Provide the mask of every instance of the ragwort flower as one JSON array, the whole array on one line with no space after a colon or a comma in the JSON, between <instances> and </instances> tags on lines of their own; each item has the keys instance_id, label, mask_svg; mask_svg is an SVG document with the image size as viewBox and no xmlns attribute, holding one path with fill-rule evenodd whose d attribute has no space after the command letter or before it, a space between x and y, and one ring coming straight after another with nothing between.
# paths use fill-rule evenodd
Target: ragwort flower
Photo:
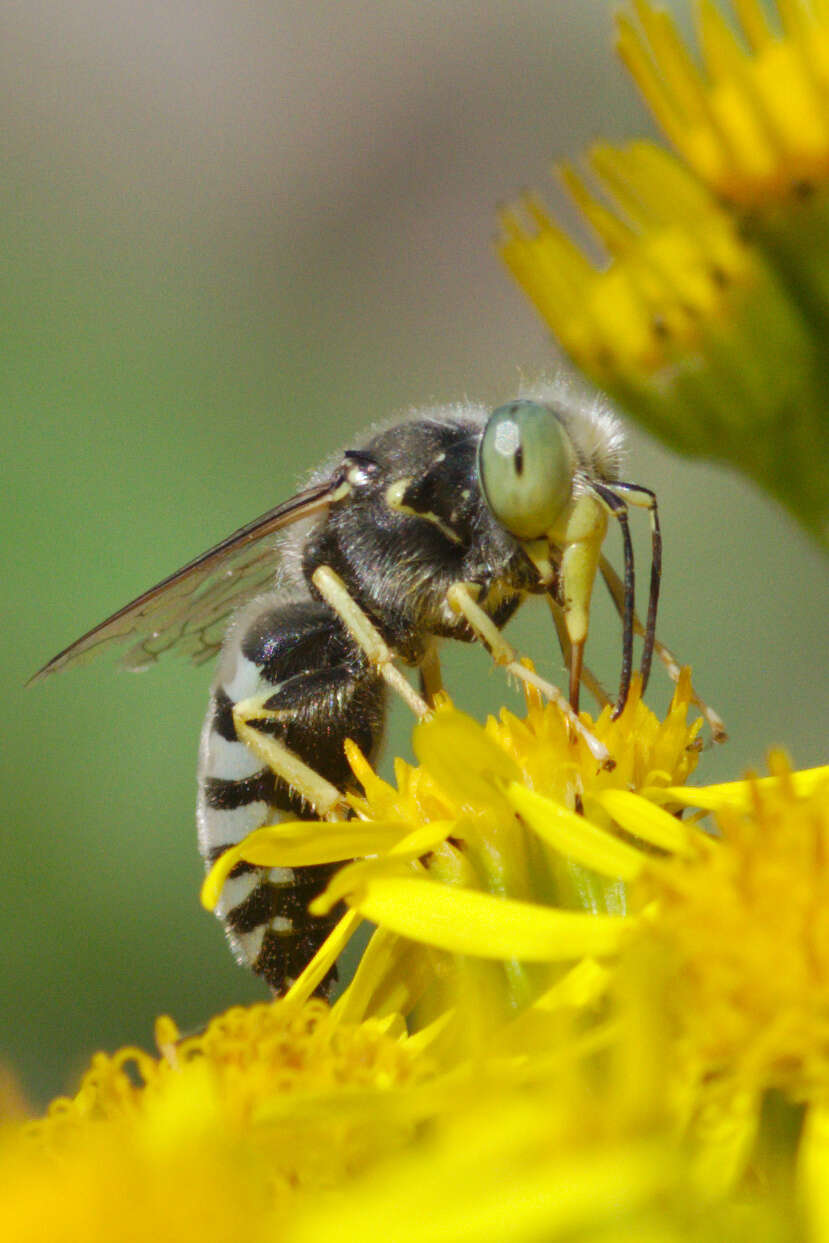
<instances>
[{"instance_id":1,"label":"ragwort flower","mask_svg":"<svg viewBox=\"0 0 829 1243\"><path fill-rule=\"evenodd\" d=\"M158 1020L159 1057L134 1049L96 1056L75 1097L58 1100L40 1122L9 1125L0 1139L0 1235L46 1243L145 1238L283 1240L436 1240L720 1240L786 1238L796 1210L818 1228L824 1218L827 1102L822 876L829 773L792 774L777 760L770 780L688 787L699 757L699 719L687 721L693 692L686 672L662 721L643 704L636 684L618 720L606 709L592 727L618 762L604 770L557 710L530 693L525 719L504 711L481 727L446 702L415 731L416 766L397 762L395 785L381 781L353 747L351 761L362 786L350 822L280 824L252 835L237 851L259 863L356 857L336 874L322 903L344 899L350 909L288 998L219 1016L203 1033L182 1038L170 1019ZM366 917L378 923L353 980L332 1008L308 996L353 928ZM766 1103L772 1090L805 1115L797 1167L793 1147L760 1164ZM684 807L717 812L719 839L678 816ZM225 857L207 882L207 895L220 891ZM767 968L772 953L786 969L780 978ZM780 891L793 899L781 917Z\"/></svg>"},{"instance_id":2,"label":"ragwort flower","mask_svg":"<svg viewBox=\"0 0 829 1243\"><path fill-rule=\"evenodd\" d=\"M162 1055L155 1057L131 1047L111 1056L97 1054L74 1097L55 1100L44 1119L7 1132L0 1144L0 1237L27 1243L106 1240L188 1239L213 1240L273 1238L272 1222L288 1213L295 1198L346 1181L411 1140L420 1119L412 1095L433 1074L430 1058L412 1045L400 1023L373 1021L351 1026L334 1020L326 1004L314 1000L303 1005L284 1002L233 1009L213 1020L201 1034L181 1039L171 1019L160 1019L156 1031Z\"/></svg>"},{"instance_id":3,"label":"ragwort flower","mask_svg":"<svg viewBox=\"0 0 829 1243\"><path fill-rule=\"evenodd\" d=\"M634 21L626 10L619 17L619 49L651 107L688 167L648 141L618 149L598 143L587 156L596 191L567 164L561 169L566 185L609 257L599 268L558 227L535 197L502 214L501 256L574 362L657 435L683 452L726 459L774 494L824 543L829 539L829 421L825 416L829 280L829 12L823 4L781 0L779 32L757 0L737 0L742 42L712 2L699 5L699 30L705 68L698 69L665 12L639 0Z\"/></svg>"},{"instance_id":4,"label":"ragwort flower","mask_svg":"<svg viewBox=\"0 0 829 1243\"><path fill-rule=\"evenodd\" d=\"M656 1006L673 1052L669 1076L684 1101L685 1125L695 1148L700 1187L709 1198L725 1192L745 1176L771 1128L773 1143L796 1150L805 1110L809 1142L803 1159L810 1169L826 1159L825 1117L829 1095L829 768L794 774L781 752L771 757L772 776L700 790L671 791L669 796L714 811L716 832L692 837L687 855L653 862L642 880L649 911L630 944L622 973L633 986L638 1005Z\"/></svg>"},{"instance_id":5,"label":"ragwort flower","mask_svg":"<svg viewBox=\"0 0 829 1243\"><path fill-rule=\"evenodd\" d=\"M351 763L365 793L349 797L355 818L338 824L287 823L260 829L221 857L205 883L205 902L214 903L229 870L241 859L264 866L354 859L338 872L312 908L323 913L342 900L349 911L289 995L302 998L313 992L362 918L379 925L350 988L336 1005L353 1019L388 1013L390 1005L421 1025L456 1007L458 988L466 1000L464 1033L486 1032L554 986L569 963L616 955L629 929L627 884L639 875L652 850L686 852L689 830L670 812L680 805L664 798L664 790L682 784L697 765L701 719L687 720L693 692L688 674L683 674L664 722L643 705L636 682L618 720L607 707L592 728L618 762L612 772L600 767L583 738L572 738L560 710L531 693L524 721L505 711L482 727L446 702L413 732L416 768L397 760L395 787L379 779L354 746L349 749ZM479 1025L469 1022L469 1009L479 1015Z\"/></svg>"}]
</instances>

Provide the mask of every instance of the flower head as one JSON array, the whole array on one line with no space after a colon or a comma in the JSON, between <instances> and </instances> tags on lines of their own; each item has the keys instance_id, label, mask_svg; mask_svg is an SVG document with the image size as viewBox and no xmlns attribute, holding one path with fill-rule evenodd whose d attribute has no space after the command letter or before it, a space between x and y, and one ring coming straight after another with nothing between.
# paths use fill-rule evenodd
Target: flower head
<instances>
[{"instance_id":1,"label":"flower head","mask_svg":"<svg viewBox=\"0 0 829 1243\"><path fill-rule=\"evenodd\" d=\"M205 886L206 901L214 900L228 871L242 858L267 867L323 858L357 859L341 869L312 908L323 913L342 900L350 910L290 993L306 997L331 964L360 918L379 925L352 985L336 1006L353 1020L388 1012L392 1005L422 1027L456 1007L458 988L466 998L466 1031L486 1032L554 986L566 965L588 956L613 956L622 944L629 922L626 884L640 873L652 849L684 851L687 831L665 806L664 790L682 785L697 763L700 720L687 721L693 692L687 671L682 677L665 720L661 721L642 703L637 682L618 720L605 708L592 729L618 760L613 772L601 769L583 738L572 738L562 712L531 694L524 720L505 711L482 727L444 700L431 719L416 726L413 743L419 766L397 762L395 786L380 779L353 745L348 754L364 794L350 796L355 819L335 825L281 824L259 830L220 858ZM469 1010L479 1013L477 1028L468 1020Z\"/></svg>"},{"instance_id":2,"label":"flower head","mask_svg":"<svg viewBox=\"0 0 829 1243\"><path fill-rule=\"evenodd\" d=\"M619 17L619 48L633 75L686 165L650 143L637 141L620 150L601 143L588 152L587 166L595 188L568 164L561 167L564 182L609 257L597 267L554 222L535 197L503 213L500 251L506 264L575 363L658 436L687 453L724 458L780 498L824 543L829 537L829 429L824 407L829 297L829 16L824 6L781 2L783 33L777 33L757 0L738 0L744 42L728 27L715 3L700 4L698 21L706 71L698 69L665 12L638 0L635 22L626 10Z\"/></svg>"},{"instance_id":3,"label":"flower head","mask_svg":"<svg viewBox=\"0 0 829 1243\"><path fill-rule=\"evenodd\" d=\"M226 1013L197 1035L182 1038L171 1019L157 1022L158 1057L131 1048L95 1057L75 1096L56 1101L42 1121L7 1127L0 1139L0 1234L45 1243L157 1237L306 1241L331 1234L347 1240L501 1239L505 1219L520 1239L696 1238L698 1203L707 1205L703 1239L737 1238L748 1213L762 1228L789 1220L792 1202L754 1195L735 1225L732 1189L746 1173L757 1173L763 1094L772 1088L808 1106L801 1171L802 1201L811 1219L822 1220L826 1163L826 949L821 939L829 774L793 774L777 760L771 778L696 789L685 782L697 765L699 720L687 721L693 692L686 672L662 721L642 704L636 685L619 719L604 711L593 727L618 760L613 772L602 769L556 708L530 696L525 718L505 712L481 726L446 703L415 731L416 766L398 762L395 785L379 779L355 748L350 755L364 792L352 796L353 821L280 825L253 835L239 849L256 860L361 855L335 875L324 901L346 900L350 911L289 998ZM354 979L333 1007L304 998L347 934L364 915L379 922ZM720 839L678 816L684 806L717 811ZM767 970L774 954L787 969L782 979ZM792 897L780 919L781 889Z\"/></svg>"},{"instance_id":4,"label":"flower head","mask_svg":"<svg viewBox=\"0 0 829 1243\"><path fill-rule=\"evenodd\" d=\"M704 67L700 69L686 50L669 14L645 0L635 5L637 22L624 9L617 18L619 51L660 125L695 173L723 201L742 209L766 209L773 202L805 198L829 180L829 14L824 7L800 0L779 4L779 26L759 0L736 0L737 29L729 25L718 5L708 0L698 6L698 31Z\"/></svg>"},{"instance_id":5,"label":"flower head","mask_svg":"<svg viewBox=\"0 0 829 1243\"><path fill-rule=\"evenodd\" d=\"M647 884L658 905L652 920L643 925L642 935L658 944L672 966L674 985L665 999L689 1061L703 1078L726 1074L737 1092L778 1089L794 1099L829 1100L829 769L808 792L799 793L785 758L778 754L771 759L775 780L762 784L751 778L729 795L720 796L716 812L717 836L695 836L691 854L650 869Z\"/></svg>"},{"instance_id":6,"label":"flower head","mask_svg":"<svg viewBox=\"0 0 829 1243\"><path fill-rule=\"evenodd\" d=\"M0 1150L0 1236L30 1241L171 1238L225 1241L240 1234L253 1239L271 1237L268 1221L310 1187L317 1193L355 1175L411 1140L420 1117L412 1096L434 1074L430 1059L407 1039L401 1023L369 1021L356 1026L336 1021L322 1001L299 1005L285 1001L231 1010L213 1020L201 1034L182 1038L169 1018L157 1022L160 1057L127 1047L114 1056L96 1055L75 1096L55 1101L43 1119L6 1135L6 1146Z\"/></svg>"}]
</instances>

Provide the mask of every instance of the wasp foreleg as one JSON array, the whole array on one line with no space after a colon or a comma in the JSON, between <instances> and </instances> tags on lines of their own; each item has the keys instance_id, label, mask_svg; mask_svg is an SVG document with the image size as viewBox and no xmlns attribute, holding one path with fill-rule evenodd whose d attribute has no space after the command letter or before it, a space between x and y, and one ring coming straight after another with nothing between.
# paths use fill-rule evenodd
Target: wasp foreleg
<instances>
[{"instance_id":1,"label":"wasp foreleg","mask_svg":"<svg viewBox=\"0 0 829 1243\"><path fill-rule=\"evenodd\" d=\"M583 740L600 765L607 769L615 768L615 763L603 743L586 728L559 689L522 664L516 651L503 636L487 613L477 604L476 597L480 590L476 583L457 583L450 586L447 596L450 606L463 616L475 634L488 650L496 664L509 674L531 686L557 705L573 729Z\"/></svg>"}]
</instances>

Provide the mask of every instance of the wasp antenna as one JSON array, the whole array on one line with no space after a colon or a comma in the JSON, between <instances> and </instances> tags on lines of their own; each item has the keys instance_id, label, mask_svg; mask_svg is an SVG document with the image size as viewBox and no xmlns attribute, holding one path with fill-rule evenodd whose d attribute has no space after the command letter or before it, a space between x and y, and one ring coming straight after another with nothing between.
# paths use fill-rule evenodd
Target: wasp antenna
<instances>
[{"instance_id":1,"label":"wasp antenna","mask_svg":"<svg viewBox=\"0 0 829 1243\"><path fill-rule=\"evenodd\" d=\"M646 689L650 675L655 642L655 630L661 579L662 539L656 495L652 490L641 485L619 482L614 482L612 489L616 492L622 492L629 503L648 510L650 516L651 532L651 568L648 609L644 632L644 642L640 667L643 694Z\"/></svg>"},{"instance_id":2,"label":"wasp antenna","mask_svg":"<svg viewBox=\"0 0 829 1243\"><path fill-rule=\"evenodd\" d=\"M624 554L624 600L622 613L623 623L623 651L620 684L617 700L611 717L616 720L624 709L629 693L632 670L635 591L635 581L633 551L626 502L609 488L595 481L590 481L590 488L619 522L623 540Z\"/></svg>"}]
</instances>

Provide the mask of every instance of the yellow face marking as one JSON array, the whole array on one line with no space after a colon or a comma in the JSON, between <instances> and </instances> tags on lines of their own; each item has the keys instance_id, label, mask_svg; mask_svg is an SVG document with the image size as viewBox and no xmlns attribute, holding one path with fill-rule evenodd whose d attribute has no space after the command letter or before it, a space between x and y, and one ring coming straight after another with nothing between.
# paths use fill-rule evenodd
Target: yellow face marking
<instances>
[{"instance_id":1,"label":"yellow face marking","mask_svg":"<svg viewBox=\"0 0 829 1243\"><path fill-rule=\"evenodd\" d=\"M425 512L416 510L403 503L403 498L407 489L411 482L411 478L401 478L388 486L385 493L385 500L390 509L403 514L427 520L437 527L451 542L460 545L462 540L444 521L432 512Z\"/></svg>"}]
</instances>

